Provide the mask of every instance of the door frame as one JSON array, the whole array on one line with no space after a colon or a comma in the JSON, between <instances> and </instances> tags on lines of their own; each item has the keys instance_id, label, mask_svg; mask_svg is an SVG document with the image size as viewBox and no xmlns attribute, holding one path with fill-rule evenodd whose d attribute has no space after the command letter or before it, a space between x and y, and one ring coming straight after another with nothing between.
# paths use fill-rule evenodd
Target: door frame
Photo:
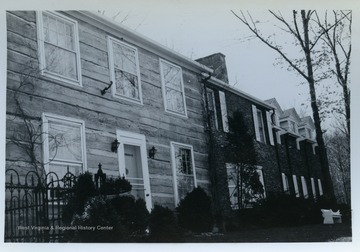
<instances>
[{"instance_id":1,"label":"door frame","mask_svg":"<svg viewBox=\"0 0 360 252\"><path fill-rule=\"evenodd\" d=\"M150 186L149 173L147 156L146 145L146 140L145 135L135 133L121 130L117 129L116 133L118 141L120 142L118 150L118 156L119 172L120 176L124 176L126 178L125 164L125 160L124 145L130 145L140 147L140 157L141 161L145 193L144 191L146 207L150 213L152 206L152 199Z\"/></svg>"}]
</instances>

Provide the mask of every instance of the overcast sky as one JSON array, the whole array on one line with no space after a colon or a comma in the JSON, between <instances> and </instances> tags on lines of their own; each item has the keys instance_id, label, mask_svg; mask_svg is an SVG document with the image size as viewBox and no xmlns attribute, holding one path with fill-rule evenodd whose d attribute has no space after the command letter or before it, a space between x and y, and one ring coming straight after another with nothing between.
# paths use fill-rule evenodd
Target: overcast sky
<instances>
[{"instance_id":1,"label":"overcast sky","mask_svg":"<svg viewBox=\"0 0 360 252\"><path fill-rule=\"evenodd\" d=\"M219 52L223 53L226 57L227 66L230 85L263 100L275 97L283 109L295 107L299 113L305 113L312 116L312 111L310 107L308 85L304 84L304 79L292 71L288 71L286 63L276 65L278 54L257 39L246 40L252 33L230 12L233 10L238 13L243 9L241 4L224 5L217 1L206 4L184 4L180 1L175 1L169 6L160 8L147 4L139 6L134 3L123 4L120 9L104 9L107 16L118 14L116 20L144 35L190 58L195 59ZM292 48L291 38L285 38L285 34L275 27L271 22L276 23L267 10L260 8L248 9L254 19L264 22L271 21L265 24L264 33L269 34L276 33L276 41L280 44L288 43L285 47ZM281 10L284 16L291 15L292 9ZM323 124L324 128L329 126L329 122Z\"/></svg>"}]
</instances>

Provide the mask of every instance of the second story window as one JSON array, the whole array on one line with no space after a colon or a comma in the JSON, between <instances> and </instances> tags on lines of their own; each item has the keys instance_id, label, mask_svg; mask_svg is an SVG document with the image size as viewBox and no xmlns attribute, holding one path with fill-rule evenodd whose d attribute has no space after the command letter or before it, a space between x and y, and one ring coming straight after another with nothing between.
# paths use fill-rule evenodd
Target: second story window
<instances>
[{"instance_id":1,"label":"second story window","mask_svg":"<svg viewBox=\"0 0 360 252\"><path fill-rule=\"evenodd\" d=\"M223 131L225 132L229 132L228 118L227 109L226 101L225 97L225 93L221 91L219 91L220 106L221 110L222 121L223 127Z\"/></svg>"},{"instance_id":2,"label":"second story window","mask_svg":"<svg viewBox=\"0 0 360 252\"><path fill-rule=\"evenodd\" d=\"M161 59L160 62L160 68L163 91L163 94L165 107L165 111L179 115L183 116L187 116L184 87L183 83L182 72L181 68L173 64Z\"/></svg>"},{"instance_id":3,"label":"second story window","mask_svg":"<svg viewBox=\"0 0 360 252\"><path fill-rule=\"evenodd\" d=\"M260 142L266 143L265 132L265 130L263 118L262 111L258 109L257 108L256 106L252 105L253 116L255 131L256 140Z\"/></svg>"},{"instance_id":4,"label":"second story window","mask_svg":"<svg viewBox=\"0 0 360 252\"><path fill-rule=\"evenodd\" d=\"M217 130L218 128L217 116L216 111L216 107L214 91L211 89L208 88L206 89L208 106L208 111L210 119L211 128Z\"/></svg>"},{"instance_id":5,"label":"second story window","mask_svg":"<svg viewBox=\"0 0 360 252\"><path fill-rule=\"evenodd\" d=\"M77 22L67 17L55 12L38 12L37 18L38 36L38 41L40 60L39 58L41 73L50 77L73 84L81 86L81 74L80 63L79 46Z\"/></svg>"},{"instance_id":6,"label":"second story window","mask_svg":"<svg viewBox=\"0 0 360 252\"><path fill-rule=\"evenodd\" d=\"M139 65L138 60L138 56L137 49L125 43L109 37L108 40L109 55L111 80L113 81L112 91L114 96L117 97L142 104L141 86Z\"/></svg>"}]
</instances>

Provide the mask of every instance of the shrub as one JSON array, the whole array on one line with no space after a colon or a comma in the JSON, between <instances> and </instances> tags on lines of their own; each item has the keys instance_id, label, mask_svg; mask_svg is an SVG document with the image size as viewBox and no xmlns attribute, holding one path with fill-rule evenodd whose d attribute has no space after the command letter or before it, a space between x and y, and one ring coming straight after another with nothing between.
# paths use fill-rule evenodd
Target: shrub
<instances>
[{"instance_id":1,"label":"shrub","mask_svg":"<svg viewBox=\"0 0 360 252\"><path fill-rule=\"evenodd\" d=\"M95 186L92 179L92 174L88 172L84 172L86 173L80 175L74 184L73 188L72 189L72 195L64 208L63 213L63 219L66 223L70 223L72 221L74 213L75 214L79 214L83 212L85 203L87 202L89 198L94 197L97 193Z\"/></svg>"},{"instance_id":2,"label":"shrub","mask_svg":"<svg viewBox=\"0 0 360 252\"><path fill-rule=\"evenodd\" d=\"M140 199L135 200L134 196L128 195L118 196L110 200L110 201L116 212L119 217L122 224L126 229L128 231L129 237L134 237L145 234L146 229L148 225L149 213L146 207L146 204L144 200Z\"/></svg>"},{"instance_id":3,"label":"shrub","mask_svg":"<svg viewBox=\"0 0 360 252\"><path fill-rule=\"evenodd\" d=\"M125 193L131 191L132 187L129 181L124 178L126 177L119 177L115 179L113 178L106 178L105 183L100 187L99 192L104 195L107 195Z\"/></svg>"},{"instance_id":4,"label":"shrub","mask_svg":"<svg viewBox=\"0 0 360 252\"><path fill-rule=\"evenodd\" d=\"M312 224L321 223L321 214L320 210L316 204L309 199L297 198L293 196L287 195L281 195L279 196L275 196L269 197L265 200L259 205L255 207L252 211L254 213L253 218L247 218L246 222L247 221L254 221L256 224L264 226L290 226L306 224Z\"/></svg>"},{"instance_id":5,"label":"shrub","mask_svg":"<svg viewBox=\"0 0 360 252\"><path fill-rule=\"evenodd\" d=\"M77 231L67 233L68 241L77 242L113 242L126 241L127 235L127 231L110 202L111 201L107 200L102 196L97 196L89 199L86 203L84 207L84 211L80 214L76 214L71 224L78 227ZM86 226L96 228L93 230L85 230L78 228L81 226ZM107 226L112 227L108 230L104 229L100 230L97 229L98 226Z\"/></svg>"},{"instance_id":6,"label":"shrub","mask_svg":"<svg viewBox=\"0 0 360 252\"><path fill-rule=\"evenodd\" d=\"M181 200L177 208L178 216L178 220L179 226L192 231L197 232L204 232L211 231L213 226L214 220L212 215L211 200L210 198L202 188L198 187L191 192L187 194L185 198Z\"/></svg>"},{"instance_id":7,"label":"shrub","mask_svg":"<svg viewBox=\"0 0 360 252\"><path fill-rule=\"evenodd\" d=\"M150 240L154 242L177 242L181 241L181 233L179 227L178 227L176 218L173 211L166 207L158 206L160 205L155 205L151 212L149 222L150 236Z\"/></svg>"}]
</instances>

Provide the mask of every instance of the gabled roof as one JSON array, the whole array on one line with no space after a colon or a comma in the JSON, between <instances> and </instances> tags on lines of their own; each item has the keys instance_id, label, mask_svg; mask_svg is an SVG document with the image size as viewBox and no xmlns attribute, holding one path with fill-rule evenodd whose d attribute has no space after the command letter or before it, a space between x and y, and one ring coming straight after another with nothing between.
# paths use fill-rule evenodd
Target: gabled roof
<instances>
[{"instance_id":1,"label":"gabled roof","mask_svg":"<svg viewBox=\"0 0 360 252\"><path fill-rule=\"evenodd\" d=\"M311 117L310 116L306 116L306 117L301 118L301 126L303 126L308 125L312 130L315 129L315 126L313 121Z\"/></svg>"},{"instance_id":2,"label":"gabled roof","mask_svg":"<svg viewBox=\"0 0 360 252\"><path fill-rule=\"evenodd\" d=\"M294 109L296 108L289 108L291 109L284 110L282 115L280 116L280 120L282 120L290 117L296 121L298 123L302 122L301 121L301 119L298 114L296 110Z\"/></svg>"},{"instance_id":3,"label":"gabled roof","mask_svg":"<svg viewBox=\"0 0 360 252\"><path fill-rule=\"evenodd\" d=\"M283 113L283 111L281 107L277 101L276 98L270 98L272 99L268 99L263 102L265 102L275 107L275 108L279 115L280 117Z\"/></svg>"}]
</instances>

